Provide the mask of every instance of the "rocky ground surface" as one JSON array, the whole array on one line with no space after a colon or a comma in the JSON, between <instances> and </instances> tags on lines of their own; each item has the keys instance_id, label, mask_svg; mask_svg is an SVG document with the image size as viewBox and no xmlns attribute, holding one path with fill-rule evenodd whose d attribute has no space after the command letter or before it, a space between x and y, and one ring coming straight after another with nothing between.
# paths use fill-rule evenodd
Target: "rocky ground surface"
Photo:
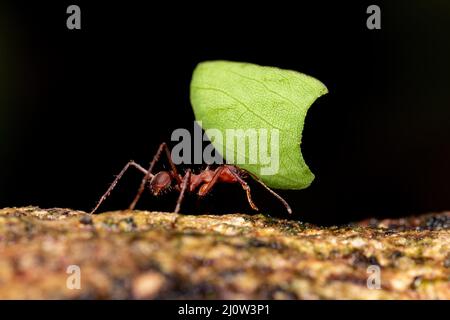
<instances>
[{"instance_id":1,"label":"rocky ground surface","mask_svg":"<svg viewBox=\"0 0 450 320\"><path fill-rule=\"evenodd\" d=\"M0 299L73 299L205 299L450 299L450 212L396 220L366 221L348 226L323 228L298 222L255 215L232 214L219 216L211 215L192 216L142 211L116 211L91 216L84 212L58 208L42 209L34 207L0 209Z\"/></svg>"}]
</instances>

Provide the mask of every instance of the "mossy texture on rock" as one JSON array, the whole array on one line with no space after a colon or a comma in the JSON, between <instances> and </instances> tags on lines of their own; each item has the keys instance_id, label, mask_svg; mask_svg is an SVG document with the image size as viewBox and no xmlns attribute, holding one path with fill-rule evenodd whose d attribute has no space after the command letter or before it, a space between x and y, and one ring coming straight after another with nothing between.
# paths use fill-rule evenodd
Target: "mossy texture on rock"
<instances>
[{"instance_id":1,"label":"mossy texture on rock","mask_svg":"<svg viewBox=\"0 0 450 320\"><path fill-rule=\"evenodd\" d=\"M84 212L65 209L42 209L36 207L8 208L0 210L0 298L67 298L96 299L123 298L184 299L188 298L297 299L450 299L450 212L400 220L367 221L349 226L324 228L287 220L269 218L261 215L250 216L241 214L192 216L142 211L116 211L90 216ZM69 276L66 272L68 265L78 265L81 271L81 289L69 290L65 284ZM366 284L369 276L366 269L370 265L379 265L381 270L381 289L369 289Z\"/></svg>"}]
</instances>

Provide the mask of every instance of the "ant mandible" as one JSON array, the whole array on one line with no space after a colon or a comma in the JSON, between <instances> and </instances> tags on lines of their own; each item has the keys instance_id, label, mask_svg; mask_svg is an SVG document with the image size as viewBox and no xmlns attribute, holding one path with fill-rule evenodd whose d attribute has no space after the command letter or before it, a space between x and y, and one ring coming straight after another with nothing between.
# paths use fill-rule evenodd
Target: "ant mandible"
<instances>
[{"instance_id":1,"label":"ant mandible","mask_svg":"<svg viewBox=\"0 0 450 320\"><path fill-rule=\"evenodd\" d=\"M134 167L144 175L136 196L130 205L129 210L134 209L144 190L147 183L152 194L156 196L171 190L177 190L179 194L175 209L175 213L179 212L186 192L192 193L196 192L198 196L202 197L208 194L216 183L240 184L246 192L247 199L252 209L258 211L258 209L252 200L250 187L244 179L249 176L251 176L275 197L282 202L289 214L293 213L290 207L285 200L262 182L258 177L247 171L236 166L226 164L218 166L215 170L211 170L209 166L198 174L193 174L191 169L187 169L183 175L179 174L176 166L171 159L170 151L166 143L162 143L159 147L147 170L133 161L129 161L124 167L107 190L102 196L95 207L91 212L91 214L95 212L110 194L124 174L130 167ZM154 167L164 152L170 165L170 171L162 171L152 174Z\"/></svg>"}]
</instances>

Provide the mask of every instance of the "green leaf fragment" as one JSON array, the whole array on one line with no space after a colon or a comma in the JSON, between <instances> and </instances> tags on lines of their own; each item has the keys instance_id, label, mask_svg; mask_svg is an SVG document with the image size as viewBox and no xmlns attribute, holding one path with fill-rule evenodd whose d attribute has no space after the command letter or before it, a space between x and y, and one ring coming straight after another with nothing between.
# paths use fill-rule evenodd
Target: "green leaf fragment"
<instances>
[{"instance_id":1,"label":"green leaf fragment","mask_svg":"<svg viewBox=\"0 0 450 320\"><path fill-rule=\"evenodd\" d=\"M199 64L194 71L191 83L190 96L196 119L206 132L213 145L230 164L234 164L256 175L270 187L281 189L302 189L308 187L315 177L304 161L300 148L303 127L307 111L315 100L328 92L324 84L314 78L298 72L271 67L258 66L254 64L223 61L208 61ZM244 133L243 138L247 141L245 151L237 147L237 139L226 136L230 129L241 129ZM209 129L216 129L222 136L221 140ZM255 131L259 132L256 140L250 133ZM268 158L263 156L262 150L267 150Z\"/></svg>"}]
</instances>

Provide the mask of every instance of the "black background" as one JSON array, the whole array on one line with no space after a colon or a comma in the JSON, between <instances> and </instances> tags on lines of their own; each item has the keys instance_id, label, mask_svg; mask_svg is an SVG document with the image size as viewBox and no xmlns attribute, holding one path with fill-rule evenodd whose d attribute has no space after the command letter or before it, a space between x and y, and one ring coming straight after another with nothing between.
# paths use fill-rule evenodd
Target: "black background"
<instances>
[{"instance_id":1,"label":"black background","mask_svg":"<svg viewBox=\"0 0 450 320\"><path fill-rule=\"evenodd\" d=\"M450 5L444 1L313 2L238 2L154 3L63 1L55 4L31 4L3 3L0 7L0 206L38 205L42 207L71 207L88 211L125 163L131 158L146 166L161 141L169 141L171 133L176 128L192 129L194 117L189 102L189 81L195 65L203 60L220 59L250 62L301 71L317 78L327 85L330 93L316 101L307 115L302 144L303 156L317 178L307 190L280 192L291 204L295 212L294 219L327 225L374 217L394 217L450 209L450 94L449 90L450 58ZM184 212L224 212L249 211L245 196L237 186L222 186L197 207L195 200L186 204ZM101 210L125 208L134 195L140 180L139 173L128 174ZM366 7L374 2L382 8L382 30L366 29ZM138 208L173 210L174 195L156 199L147 195ZM66 7L71 4L81 5L82 30L66 29ZM285 216L276 203L267 202L267 211L274 215ZM268 199L265 192L255 187L256 201Z\"/></svg>"}]
</instances>

